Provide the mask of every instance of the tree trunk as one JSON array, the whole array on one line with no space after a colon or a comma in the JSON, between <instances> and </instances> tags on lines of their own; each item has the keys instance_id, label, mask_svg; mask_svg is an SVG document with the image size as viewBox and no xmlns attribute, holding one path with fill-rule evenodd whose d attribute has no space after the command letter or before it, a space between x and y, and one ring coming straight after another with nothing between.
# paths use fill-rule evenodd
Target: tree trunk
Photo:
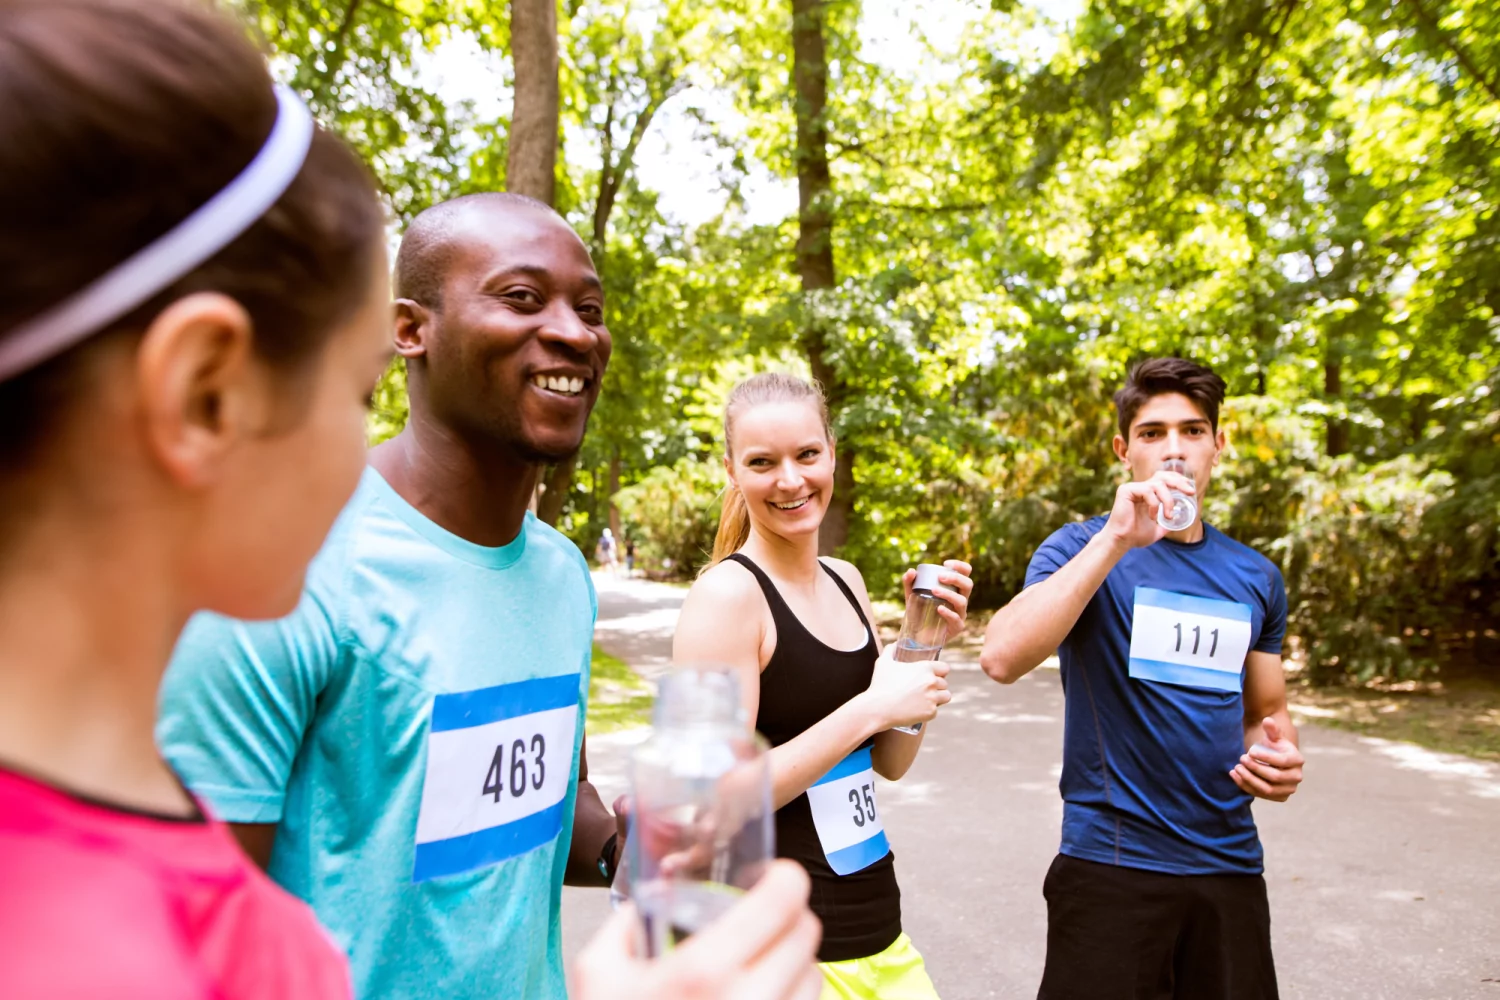
<instances>
[{"instance_id":1,"label":"tree trunk","mask_svg":"<svg viewBox=\"0 0 1500 1000\"><path fill-rule=\"evenodd\" d=\"M560 90L556 0L511 0L511 44L515 77L513 110L508 139L506 174L506 190L532 197L552 206L554 200L556 159L558 144Z\"/></svg>"},{"instance_id":2,"label":"tree trunk","mask_svg":"<svg viewBox=\"0 0 1500 1000\"><path fill-rule=\"evenodd\" d=\"M664 103L678 92L682 84L673 71L662 70L661 87L636 118L623 148L616 150L612 130L615 119L615 105L611 103L600 131L602 158L599 186L592 221L591 253L600 276L604 280L604 263L609 221L620 190L633 167L635 154L656 113ZM577 458L576 454L549 470L542 499L538 506L538 517L550 524L555 524L563 509ZM619 535L619 515L611 500L618 485L621 459L617 452L610 462L610 483L606 497L609 520L612 532ZM616 335L617 347L622 335Z\"/></svg>"},{"instance_id":3,"label":"tree trunk","mask_svg":"<svg viewBox=\"0 0 1500 1000\"><path fill-rule=\"evenodd\" d=\"M793 83L796 126L796 166L799 194L799 231L796 249L796 267L804 294L835 288L837 281L832 247L833 203L825 116L828 84L828 66L823 28L827 0L792 0ZM836 448L837 462L833 494L821 526L819 547L822 554L832 554L847 540L854 497L854 446L844 441ZM827 331L815 312L808 312L801 337L813 376L821 383L827 396L831 414L837 415L847 395L847 388L825 357Z\"/></svg>"},{"instance_id":4,"label":"tree trunk","mask_svg":"<svg viewBox=\"0 0 1500 1000\"><path fill-rule=\"evenodd\" d=\"M541 492L536 504L536 516L549 525L556 525L568 495L577 459L576 453L548 469L543 479Z\"/></svg>"},{"instance_id":5,"label":"tree trunk","mask_svg":"<svg viewBox=\"0 0 1500 1000\"><path fill-rule=\"evenodd\" d=\"M618 492L622 467L622 458L617 448L609 461L606 500L608 507L608 523L614 536L618 541L622 536L621 518L617 508L613 502L613 496Z\"/></svg>"},{"instance_id":6,"label":"tree trunk","mask_svg":"<svg viewBox=\"0 0 1500 1000\"><path fill-rule=\"evenodd\" d=\"M1324 364L1324 400L1331 406L1336 405L1341 397L1341 360L1337 353L1337 346L1331 343L1326 349ZM1326 426L1325 450L1328 457L1337 457L1347 453L1349 449L1349 428L1345 420L1330 413L1325 419Z\"/></svg>"},{"instance_id":7,"label":"tree trunk","mask_svg":"<svg viewBox=\"0 0 1500 1000\"><path fill-rule=\"evenodd\" d=\"M509 130L506 169L506 189L511 192L526 195L550 205L554 203L560 108L559 67L556 0L511 0L511 46L515 76L513 112ZM537 517L555 526L566 502L577 458L571 456L545 471L536 505Z\"/></svg>"}]
</instances>

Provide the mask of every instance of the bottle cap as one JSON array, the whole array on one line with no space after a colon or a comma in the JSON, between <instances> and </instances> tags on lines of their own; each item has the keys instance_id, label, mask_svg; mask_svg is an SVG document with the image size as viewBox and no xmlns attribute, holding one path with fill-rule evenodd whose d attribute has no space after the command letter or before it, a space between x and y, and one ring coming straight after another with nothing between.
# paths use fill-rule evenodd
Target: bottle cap
<instances>
[{"instance_id":1,"label":"bottle cap","mask_svg":"<svg viewBox=\"0 0 1500 1000\"><path fill-rule=\"evenodd\" d=\"M943 566L935 564L919 564L916 568L916 578L913 586L913 590L923 590L932 591L940 586L939 576L944 570Z\"/></svg>"}]
</instances>

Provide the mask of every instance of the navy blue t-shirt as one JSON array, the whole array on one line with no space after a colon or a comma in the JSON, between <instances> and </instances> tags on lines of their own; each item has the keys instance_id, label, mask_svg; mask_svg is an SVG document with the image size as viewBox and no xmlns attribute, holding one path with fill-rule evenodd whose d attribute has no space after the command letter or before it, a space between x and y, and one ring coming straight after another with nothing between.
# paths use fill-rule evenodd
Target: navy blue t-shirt
<instances>
[{"instance_id":1,"label":"navy blue t-shirt","mask_svg":"<svg viewBox=\"0 0 1500 1000\"><path fill-rule=\"evenodd\" d=\"M1280 654L1286 626L1286 596L1281 574L1267 558L1205 524L1205 538L1189 545L1166 539L1129 552L1113 568L1059 648L1065 703L1064 763L1060 786L1065 805L1060 853L1085 860L1175 874L1254 874L1263 871L1262 851L1251 810L1252 799L1228 777L1244 750L1243 661L1249 650ZM1043 581L1081 551L1108 519L1098 517L1060 528L1041 545L1028 566L1026 586Z\"/></svg>"}]
</instances>

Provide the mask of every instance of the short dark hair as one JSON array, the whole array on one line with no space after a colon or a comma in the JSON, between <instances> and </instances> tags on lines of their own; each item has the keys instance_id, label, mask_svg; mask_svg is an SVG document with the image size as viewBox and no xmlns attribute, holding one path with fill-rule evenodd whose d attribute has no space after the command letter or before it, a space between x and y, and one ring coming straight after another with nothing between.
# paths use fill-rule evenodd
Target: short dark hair
<instances>
[{"instance_id":1,"label":"short dark hair","mask_svg":"<svg viewBox=\"0 0 1500 1000\"><path fill-rule=\"evenodd\" d=\"M1128 440L1131 424L1143 405L1156 396L1175 393L1188 397L1200 408L1209 421L1213 430L1217 433L1219 411L1226 394L1226 382L1210 368L1182 358L1166 357L1145 360L1132 366L1123 385L1113 396L1121 436Z\"/></svg>"},{"instance_id":2,"label":"short dark hair","mask_svg":"<svg viewBox=\"0 0 1500 1000\"><path fill-rule=\"evenodd\" d=\"M523 206L557 216L553 207L532 197L513 192L482 192L461 196L433 205L416 216L405 230L396 258L394 281L394 296L399 299L408 299L434 310L441 309L441 293L444 276L452 256L454 238L465 216L486 207Z\"/></svg>"}]
</instances>

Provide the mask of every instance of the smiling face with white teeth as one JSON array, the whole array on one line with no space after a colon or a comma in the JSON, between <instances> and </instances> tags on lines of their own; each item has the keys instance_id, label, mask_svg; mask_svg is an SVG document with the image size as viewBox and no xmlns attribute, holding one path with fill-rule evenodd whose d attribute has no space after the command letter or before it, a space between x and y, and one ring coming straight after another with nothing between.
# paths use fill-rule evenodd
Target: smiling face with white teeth
<instances>
[{"instance_id":1,"label":"smiling face with white teeth","mask_svg":"<svg viewBox=\"0 0 1500 1000\"><path fill-rule=\"evenodd\" d=\"M730 454L726 459L726 468L745 500L751 523L760 533L790 538L818 532L833 486L835 457L818 409L807 401L762 402L734 413Z\"/></svg>"},{"instance_id":2,"label":"smiling face with white teeth","mask_svg":"<svg viewBox=\"0 0 1500 1000\"><path fill-rule=\"evenodd\" d=\"M584 243L560 217L541 206L489 200L460 215L444 237L440 295L436 302L404 307L420 323L402 325L398 301L397 347L404 356L421 360L409 370L414 407L424 405L444 426L506 447L527 463L556 462L579 449L613 345L604 321L604 293Z\"/></svg>"}]
</instances>

